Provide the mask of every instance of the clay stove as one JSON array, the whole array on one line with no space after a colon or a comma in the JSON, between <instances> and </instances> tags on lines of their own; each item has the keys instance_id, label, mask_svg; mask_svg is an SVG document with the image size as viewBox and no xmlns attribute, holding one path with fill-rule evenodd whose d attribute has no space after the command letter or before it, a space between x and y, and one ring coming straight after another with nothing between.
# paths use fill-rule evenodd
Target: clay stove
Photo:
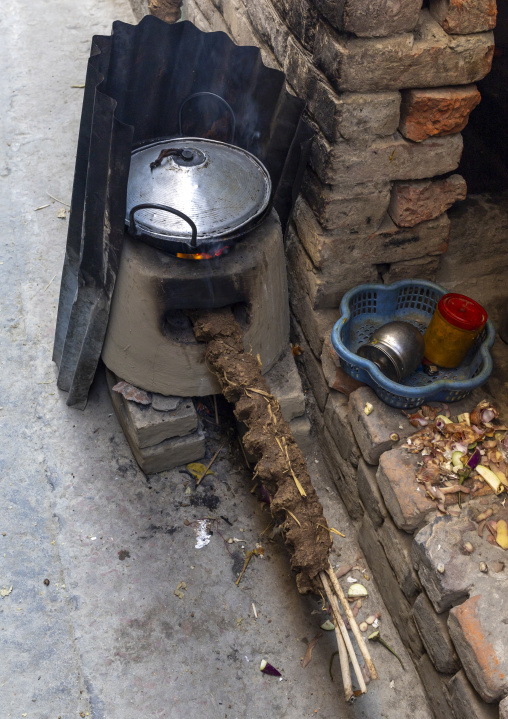
<instances>
[{"instance_id":1,"label":"clay stove","mask_svg":"<svg viewBox=\"0 0 508 719\"><path fill-rule=\"evenodd\" d=\"M102 355L105 365L110 371L109 386L121 378L137 387L158 395L170 396L169 412L138 406L111 391L115 409L138 463L146 471L158 471L201 458L205 454L204 438L191 398L220 393L218 382L204 362L204 345L196 342L186 310L215 308L230 306L243 327L245 347L260 359L263 373L272 377L273 391L279 395L289 421L295 418L295 411L304 419L304 401L300 381L289 348L289 315L285 261L281 225L273 210L260 226L252 231L227 254L210 260L179 259L126 235ZM175 418L180 407L180 421L168 422L168 417ZM285 401L289 389L292 401L289 407ZM175 437L177 431L184 436Z\"/></svg>"},{"instance_id":2,"label":"clay stove","mask_svg":"<svg viewBox=\"0 0 508 719\"><path fill-rule=\"evenodd\" d=\"M118 376L145 390L162 394L189 397L220 393L219 385L204 363L204 347L196 342L186 310L231 306L244 329L246 348L260 358L263 374L271 369L289 344L289 312L285 261L281 228L276 213L272 211L268 218L225 255L211 260L186 260L175 257L129 237L125 239L102 356L107 367Z\"/></svg>"}]
</instances>

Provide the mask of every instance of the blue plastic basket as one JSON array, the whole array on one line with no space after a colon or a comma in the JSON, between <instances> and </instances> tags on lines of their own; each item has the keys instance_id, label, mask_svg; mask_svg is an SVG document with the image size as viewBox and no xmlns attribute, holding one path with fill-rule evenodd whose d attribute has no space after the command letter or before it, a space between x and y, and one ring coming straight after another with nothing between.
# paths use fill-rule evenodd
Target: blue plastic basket
<instances>
[{"instance_id":1,"label":"blue plastic basket","mask_svg":"<svg viewBox=\"0 0 508 719\"><path fill-rule=\"evenodd\" d=\"M495 340L495 331L490 319L475 341L461 365L454 369L440 369L438 374L432 377L426 374L421 366L401 383L393 382L384 375L374 363L355 354L359 347L366 342L377 328L391 320L403 320L411 323L424 333L441 297L446 293L445 289L431 282L420 280L407 280L388 285L366 284L352 289L344 295L341 304L341 316L333 328L331 336L332 344L340 359L341 366L347 374L370 386L386 404L401 408L413 408L429 401L455 402L463 399L474 389L485 383L492 371L492 361L489 350Z\"/></svg>"}]
</instances>

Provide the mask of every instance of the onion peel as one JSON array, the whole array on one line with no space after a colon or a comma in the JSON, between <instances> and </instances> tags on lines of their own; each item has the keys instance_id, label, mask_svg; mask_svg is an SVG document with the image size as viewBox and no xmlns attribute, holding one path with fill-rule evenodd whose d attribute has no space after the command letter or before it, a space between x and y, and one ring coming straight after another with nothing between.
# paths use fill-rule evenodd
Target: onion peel
<instances>
[{"instance_id":1,"label":"onion peel","mask_svg":"<svg viewBox=\"0 0 508 719\"><path fill-rule=\"evenodd\" d=\"M261 662L260 667L260 671L266 674L271 676L282 677L281 673L272 665L265 660L263 659Z\"/></svg>"},{"instance_id":2,"label":"onion peel","mask_svg":"<svg viewBox=\"0 0 508 719\"><path fill-rule=\"evenodd\" d=\"M499 520L497 523L496 540L497 544L503 549L506 550L508 549L508 523L504 520Z\"/></svg>"},{"instance_id":3,"label":"onion peel","mask_svg":"<svg viewBox=\"0 0 508 719\"><path fill-rule=\"evenodd\" d=\"M504 486L496 475L489 469L483 465L479 464L476 468L477 473L483 478L486 483L491 487L495 494L499 494L504 491Z\"/></svg>"}]
</instances>

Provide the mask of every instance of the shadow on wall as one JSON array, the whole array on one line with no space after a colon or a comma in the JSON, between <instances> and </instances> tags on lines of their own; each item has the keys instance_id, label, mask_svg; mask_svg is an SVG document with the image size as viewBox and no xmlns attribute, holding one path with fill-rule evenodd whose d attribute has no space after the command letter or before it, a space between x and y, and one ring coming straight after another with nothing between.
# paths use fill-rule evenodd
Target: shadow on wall
<instances>
[{"instance_id":1,"label":"shadow on wall","mask_svg":"<svg viewBox=\"0 0 508 719\"><path fill-rule=\"evenodd\" d=\"M491 71L478 85L482 98L481 102L471 114L469 123L463 131L464 141L464 151L458 172L464 176L467 182L469 193L497 192L508 189L508 6L507 2L498 2L498 12L497 25L494 31L496 47Z\"/></svg>"}]
</instances>

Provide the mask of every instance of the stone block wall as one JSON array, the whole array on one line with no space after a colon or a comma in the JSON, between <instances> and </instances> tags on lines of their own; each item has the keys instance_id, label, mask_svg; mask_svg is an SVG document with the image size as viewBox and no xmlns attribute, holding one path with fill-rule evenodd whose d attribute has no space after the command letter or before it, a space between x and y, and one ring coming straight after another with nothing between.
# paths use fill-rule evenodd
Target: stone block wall
<instances>
[{"instance_id":1,"label":"stone block wall","mask_svg":"<svg viewBox=\"0 0 508 719\"><path fill-rule=\"evenodd\" d=\"M481 97L475 84L489 72L493 55L496 8L492 0L271 0L184 0L183 15L205 31L224 31L238 43L260 46L265 64L286 72L288 89L306 100L308 118L317 131L302 190L286 240L291 302L294 319L317 363L321 363L323 340L338 317L340 301L347 290L361 282L391 282L412 277L434 280L449 241L450 225L446 211L466 194L465 181L454 173L463 153L461 131Z\"/></svg>"},{"instance_id":2,"label":"stone block wall","mask_svg":"<svg viewBox=\"0 0 508 719\"><path fill-rule=\"evenodd\" d=\"M463 504L459 517L441 515L415 478L419 455L410 454L402 445L405 439L416 431L401 412L382 403L368 386L341 386L350 396L333 389L342 379L333 361L325 360L326 376L319 376L306 347L300 358L317 398L316 421L321 442L326 451L327 462L338 491L357 527L360 546L381 591L385 603L404 643L412 658L437 719L495 719L508 715L508 599L508 575L502 550L479 538L474 518L491 504L497 514L506 511L492 493ZM453 415L471 409L483 394L477 391L474 396L452 406ZM473 543L474 551L470 556L463 548L465 541ZM370 415L364 413L367 401L375 407ZM479 569L482 561L488 566L486 572Z\"/></svg>"}]
</instances>

